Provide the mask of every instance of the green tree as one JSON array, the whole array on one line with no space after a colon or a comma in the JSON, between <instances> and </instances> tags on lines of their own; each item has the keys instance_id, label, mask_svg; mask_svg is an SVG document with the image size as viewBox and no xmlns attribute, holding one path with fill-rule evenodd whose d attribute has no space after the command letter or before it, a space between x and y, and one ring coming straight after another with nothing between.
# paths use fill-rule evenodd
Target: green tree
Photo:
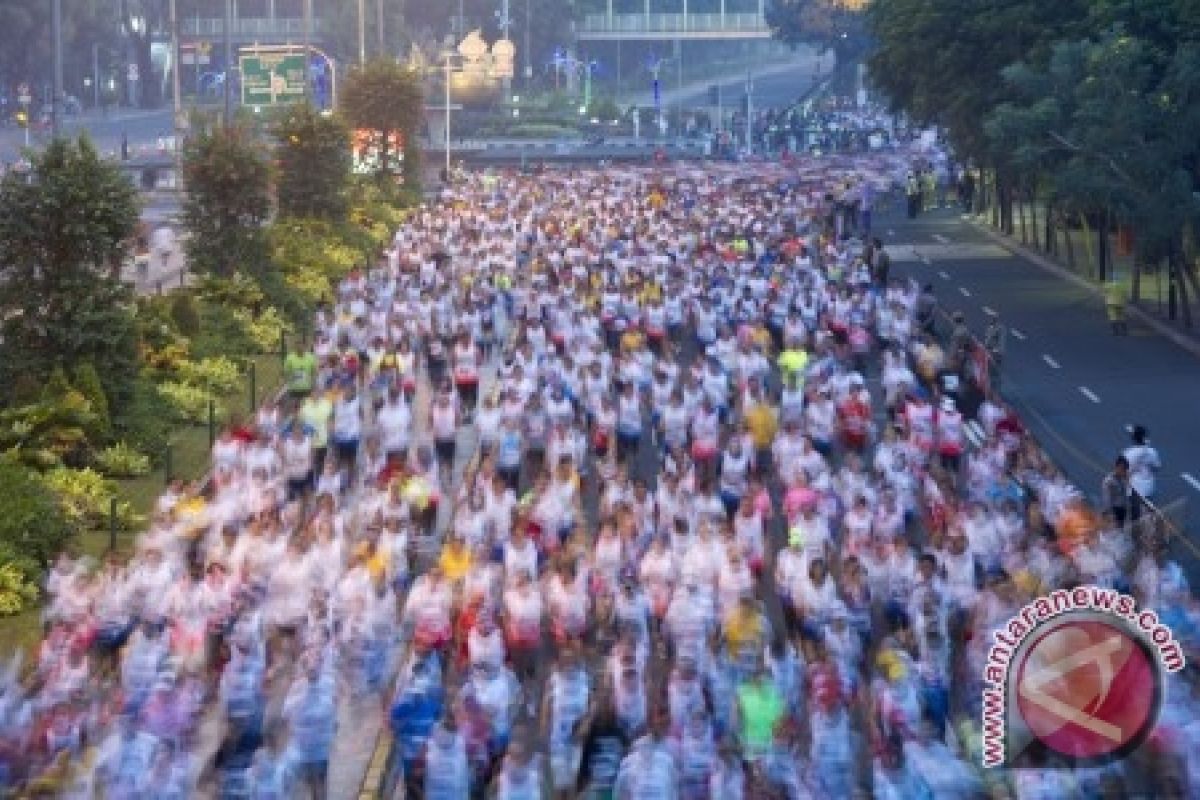
<instances>
[{"instance_id":1,"label":"green tree","mask_svg":"<svg viewBox=\"0 0 1200 800\"><path fill-rule=\"evenodd\" d=\"M43 484L36 473L6 457L0 457L0 507L4 508L4 514L0 515L0 563L13 562L29 577L35 576L39 570L45 568L67 543L75 532L68 522L56 497Z\"/></svg>"},{"instance_id":2,"label":"green tree","mask_svg":"<svg viewBox=\"0 0 1200 800\"><path fill-rule=\"evenodd\" d=\"M261 154L259 145L244 127L205 126L187 141L184 151L184 177L188 190L183 206L184 224L188 232L187 254L191 268L201 272L227 277L240 269L251 272L261 272L267 262L263 225L270 211L268 162Z\"/></svg>"},{"instance_id":3,"label":"green tree","mask_svg":"<svg viewBox=\"0 0 1200 800\"><path fill-rule=\"evenodd\" d=\"M98 373L94 365L89 362L83 362L76 367L75 374L75 388L87 400L90 412L95 418L94 428L98 438L107 439L111 434L111 422L108 402Z\"/></svg>"},{"instance_id":4,"label":"green tree","mask_svg":"<svg viewBox=\"0 0 1200 800\"><path fill-rule=\"evenodd\" d=\"M1060 200L1082 211L1099 215L1101 236L1107 236L1109 219L1129 225L1135 231L1136 265L1165 262L1183 299L1183 315L1190 325L1189 286L1193 296L1200 293L1200 285L1184 257L1184 233L1200 219L1196 168L1200 152L1194 133L1200 123L1200 41L1183 41L1165 50L1159 37L1138 38L1119 26L1096 38L1058 43L1044 68L1019 63L1004 72L1006 83L1016 93L1013 101L999 105L987 119L987 132L1021 167L1042 172ZM1137 298L1138 276L1135 270L1134 287Z\"/></svg>"},{"instance_id":5,"label":"green tree","mask_svg":"<svg viewBox=\"0 0 1200 800\"><path fill-rule=\"evenodd\" d=\"M347 210L347 193L351 164L349 131L340 117L323 115L309 104L297 104L286 109L271 129L277 143L275 151L277 168L276 194L280 213L285 216L322 218L336 220L344 217Z\"/></svg>"},{"instance_id":6,"label":"green tree","mask_svg":"<svg viewBox=\"0 0 1200 800\"><path fill-rule=\"evenodd\" d=\"M377 156L376 178L381 182L392 182L401 176L406 185L419 185L419 166L416 157L417 128L423 116L423 100L420 75L392 60L378 59L350 71L345 80L341 92L341 111L351 129L368 133Z\"/></svg>"},{"instance_id":7,"label":"green tree","mask_svg":"<svg viewBox=\"0 0 1200 800\"><path fill-rule=\"evenodd\" d=\"M0 393L15 385L17 376L30 375L46 378L57 365L71 370L85 361L95 365L109 400L118 405L128 397L131 379L136 373L137 356L132 293L119 279L120 268L127 255L138 216L135 189L116 167L102 160L86 138L75 142L59 140L33 156L28 175L10 171L0 182L0 270L5 276L5 290L0 298Z\"/></svg>"},{"instance_id":8,"label":"green tree","mask_svg":"<svg viewBox=\"0 0 1200 800\"><path fill-rule=\"evenodd\" d=\"M1001 75L1003 69L1016 62L1044 63L1052 44L1086 25L1087 0L1063 0L1054 4L1032 0L1010 0L1001 4L986 0L889 0L868 4L866 14L873 45L868 61L872 82L887 96L894 110L905 112L919 123L943 126L959 157L997 167L997 156L983 130L984 120L992 109L1012 96Z\"/></svg>"},{"instance_id":9,"label":"green tree","mask_svg":"<svg viewBox=\"0 0 1200 800\"><path fill-rule=\"evenodd\" d=\"M814 45L824 51L834 51L839 66L851 64L859 60L865 52L869 41L864 10L865 3L860 0L776 0L766 8L766 20L775 38L793 47L803 44Z\"/></svg>"}]
</instances>

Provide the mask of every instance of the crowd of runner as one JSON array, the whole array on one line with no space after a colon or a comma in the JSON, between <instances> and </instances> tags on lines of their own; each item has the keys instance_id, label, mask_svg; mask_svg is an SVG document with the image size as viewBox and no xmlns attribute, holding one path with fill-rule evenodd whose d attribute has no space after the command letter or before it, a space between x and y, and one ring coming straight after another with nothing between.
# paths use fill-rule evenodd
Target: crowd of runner
<instances>
[{"instance_id":1,"label":"crowd of runner","mask_svg":"<svg viewBox=\"0 0 1200 800\"><path fill-rule=\"evenodd\" d=\"M378 697L391 735L382 791L426 798L614 798L618 800L858 797L890 798L1200 796L1200 686L1191 670L1168 678L1160 726L1136 756L1102 767L1070 770L1050 756L1023 770L979 769L979 699L990 636L1031 598L1076 582L1122 588L1159 613L1189 647L1200 617L1183 575L1161 545L1094 511L1031 441L1016 414L989 390L964 338L939 339L918 284L889 267L885 247L860 240L861 220L826 217L828 189L863 183L877 156L859 155L816 180L784 165L664 166L468 176L438 201L414 213L376 266L347 276L316 320L313 350L288 356L288 397L218 438L205 495L178 486L164 496L133 557L89 571L65 557L49 575L45 639L26 675L9 674L0 697L0 777L7 786L77 797L324 797L338 725L338 705ZM221 730L214 754L202 731Z\"/></svg>"}]
</instances>

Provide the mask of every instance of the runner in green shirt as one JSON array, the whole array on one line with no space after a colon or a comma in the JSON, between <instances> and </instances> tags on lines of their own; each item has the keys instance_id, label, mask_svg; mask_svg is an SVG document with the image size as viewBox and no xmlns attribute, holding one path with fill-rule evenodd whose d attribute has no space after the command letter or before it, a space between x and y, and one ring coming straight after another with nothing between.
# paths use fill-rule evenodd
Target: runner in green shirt
<instances>
[{"instance_id":1,"label":"runner in green shirt","mask_svg":"<svg viewBox=\"0 0 1200 800\"><path fill-rule=\"evenodd\" d=\"M285 357L284 368L288 391L296 399L305 397L311 393L314 386L317 364L316 357L313 352L298 349L294 349Z\"/></svg>"},{"instance_id":2,"label":"runner in green shirt","mask_svg":"<svg viewBox=\"0 0 1200 800\"><path fill-rule=\"evenodd\" d=\"M769 749L773 741L775 729L784 714L784 701L765 666L761 666L754 677L738 686L737 691L737 699L742 741L745 753L751 757L763 754Z\"/></svg>"}]
</instances>

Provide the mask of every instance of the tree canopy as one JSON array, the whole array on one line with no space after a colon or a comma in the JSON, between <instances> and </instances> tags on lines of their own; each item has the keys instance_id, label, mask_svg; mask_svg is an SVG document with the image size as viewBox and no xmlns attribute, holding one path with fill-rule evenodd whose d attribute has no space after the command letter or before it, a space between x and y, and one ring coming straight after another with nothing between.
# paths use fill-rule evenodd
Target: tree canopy
<instances>
[{"instance_id":1,"label":"tree canopy","mask_svg":"<svg viewBox=\"0 0 1200 800\"><path fill-rule=\"evenodd\" d=\"M350 71L341 89L340 110L353 131L367 134L377 154L376 177L382 180L394 179L403 173L406 182L416 181L419 175L416 160L417 129L423 115L423 99L420 74L390 59L377 59Z\"/></svg>"},{"instance_id":2,"label":"tree canopy","mask_svg":"<svg viewBox=\"0 0 1200 800\"><path fill-rule=\"evenodd\" d=\"M271 128L276 142L275 150L277 169L276 191L280 213L285 216L339 219L345 216L347 209L347 188L351 169L350 139L347 127L339 117L323 115L307 103L286 108Z\"/></svg>"},{"instance_id":3,"label":"tree canopy","mask_svg":"<svg viewBox=\"0 0 1200 800\"><path fill-rule=\"evenodd\" d=\"M136 341L130 292L120 281L120 268L128 254L139 213L135 190L118 168L101 160L86 138L75 141L57 140L33 156L29 174L11 171L0 182L0 272L4 284L0 352L0 385L11 387L19 375L47 376L57 365L72 370L84 363L94 364L114 405L123 402L136 369Z\"/></svg>"},{"instance_id":4,"label":"tree canopy","mask_svg":"<svg viewBox=\"0 0 1200 800\"><path fill-rule=\"evenodd\" d=\"M183 205L184 224L188 232L187 253L191 269L228 278L237 270L254 271L262 269L266 261L265 239L262 227L270 211L268 162L262 154L263 147L248 129L234 125L228 127L208 126L196 131L187 141L184 151L184 180L188 190Z\"/></svg>"},{"instance_id":5,"label":"tree canopy","mask_svg":"<svg viewBox=\"0 0 1200 800\"><path fill-rule=\"evenodd\" d=\"M860 0L777 0L766 7L766 20L775 38L793 47L802 44L814 45L824 51L833 51L836 55L839 65L853 63L864 54L869 41L864 10L865 3Z\"/></svg>"}]
</instances>

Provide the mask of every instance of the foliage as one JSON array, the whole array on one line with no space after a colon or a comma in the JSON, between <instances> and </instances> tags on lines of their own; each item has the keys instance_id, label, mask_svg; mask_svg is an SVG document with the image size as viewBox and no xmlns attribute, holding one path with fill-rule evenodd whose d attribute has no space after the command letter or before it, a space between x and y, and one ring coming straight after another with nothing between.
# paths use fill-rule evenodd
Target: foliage
<instances>
[{"instance_id":1,"label":"foliage","mask_svg":"<svg viewBox=\"0 0 1200 800\"><path fill-rule=\"evenodd\" d=\"M197 288L199 298L206 304L219 305L234 308L257 308L264 300L263 292L258 283L244 272L238 271L227 277L205 276L200 282Z\"/></svg>"},{"instance_id":2,"label":"foliage","mask_svg":"<svg viewBox=\"0 0 1200 800\"><path fill-rule=\"evenodd\" d=\"M5 511L0 517L0 563L15 565L27 580L31 579L57 555L75 532L54 494L49 491L35 472L7 458L0 457L0 505Z\"/></svg>"},{"instance_id":3,"label":"foliage","mask_svg":"<svg viewBox=\"0 0 1200 800\"><path fill-rule=\"evenodd\" d=\"M188 232L187 254L191 268L197 272L229 277L239 270L260 271L267 265L262 226L269 213L269 172L268 165L252 135L243 127L210 128L199 131L188 140L184 150L184 178L189 189L183 205L184 224Z\"/></svg>"},{"instance_id":4,"label":"foliage","mask_svg":"<svg viewBox=\"0 0 1200 800\"><path fill-rule=\"evenodd\" d=\"M188 291L178 291L173 294L170 309L170 316L180 334L187 337L195 336L200 330L200 317L192 293Z\"/></svg>"},{"instance_id":5,"label":"foliage","mask_svg":"<svg viewBox=\"0 0 1200 800\"><path fill-rule=\"evenodd\" d=\"M1198 178L1190 168L1200 157L1200 147L1193 134L1200 122L1200 44L1178 47L1169 52L1158 51L1152 42L1116 30L1095 39L1058 43L1045 69L1022 63L1005 71L1006 80L1016 93L1016 101L999 105L987 121L987 131L996 143L1011 152L1015 164L1050 178L1054 193L1066 203L1085 210L1106 210L1136 229L1141 258L1153 261L1173 256L1184 228L1200 216L1200 209L1193 194Z\"/></svg>"},{"instance_id":6,"label":"foliage","mask_svg":"<svg viewBox=\"0 0 1200 800\"><path fill-rule=\"evenodd\" d=\"M22 569L19 564L11 561L0 563L0 616L11 616L20 612L25 608L33 604L38 598L38 587L34 576Z\"/></svg>"},{"instance_id":7,"label":"foliage","mask_svg":"<svg viewBox=\"0 0 1200 800\"><path fill-rule=\"evenodd\" d=\"M351 206L349 212L350 228L365 237L367 246L375 252L390 244L392 237L408 215L407 208L413 204L402 188L398 190L390 186L366 181L355 181L351 191Z\"/></svg>"},{"instance_id":8,"label":"foliage","mask_svg":"<svg viewBox=\"0 0 1200 800\"><path fill-rule=\"evenodd\" d=\"M276 140L275 155L278 171L276 192L281 215L292 217L310 217L340 220L346 214L347 202L346 193L351 170L350 135L344 122L339 117L323 115L307 103L288 107L272 127L272 133Z\"/></svg>"},{"instance_id":9,"label":"foliage","mask_svg":"<svg viewBox=\"0 0 1200 800\"><path fill-rule=\"evenodd\" d=\"M128 398L130 376L136 371L136 336L130 290L117 279L138 216L135 189L116 167L102 160L85 138L75 142L55 141L33 156L29 176L11 170L0 182L0 268L6 280L0 313L0 386L12 387L18 375L45 378L56 365L71 369L86 361L94 364L110 403L118 404Z\"/></svg>"},{"instance_id":10,"label":"foliage","mask_svg":"<svg viewBox=\"0 0 1200 800\"><path fill-rule=\"evenodd\" d=\"M198 361L183 361L178 364L176 372L179 380L192 386L210 391L217 394L228 394L240 384L241 368L236 362L226 356L205 357Z\"/></svg>"},{"instance_id":11,"label":"foliage","mask_svg":"<svg viewBox=\"0 0 1200 800\"><path fill-rule=\"evenodd\" d=\"M42 482L57 498L63 513L70 523L84 529L98 529L110 523L111 502L117 495L116 484L91 468L75 469L60 467L41 475ZM128 530L135 528L141 521L128 502L118 501L116 507L116 520L119 529Z\"/></svg>"},{"instance_id":12,"label":"foliage","mask_svg":"<svg viewBox=\"0 0 1200 800\"><path fill-rule=\"evenodd\" d=\"M1086 17L1086 0L1065 0L1055 3L1014 0L998 4L985 0L893 0L869 4L866 14L874 45L868 60L872 82L885 93L896 110L903 110L919 123L944 126L959 157L994 164L998 157L984 131L984 119L993 108L1010 97L1010 91L1000 76L1003 69L1017 61L1044 62L1054 40L1065 36Z\"/></svg>"},{"instance_id":13,"label":"foliage","mask_svg":"<svg viewBox=\"0 0 1200 800\"><path fill-rule=\"evenodd\" d=\"M169 405L176 421L198 424L205 423L209 420L209 402L212 394L199 387L179 381L164 381L158 385L158 390ZM225 415L223 405L214 401L214 415L220 421Z\"/></svg>"},{"instance_id":14,"label":"foliage","mask_svg":"<svg viewBox=\"0 0 1200 800\"><path fill-rule=\"evenodd\" d=\"M47 398L30 405L0 410L0 449L20 463L39 469L56 467L64 463L84 464L90 455L89 432L96 432L97 419L84 395L73 389L52 398Z\"/></svg>"},{"instance_id":15,"label":"foliage","mask_svg":"<svg viewBox=\"0 0 1200 800\"><path fill-rule=\"evenodd\" d=\"M114 413L113 424L115 433L137 450L150 455L156 464L169 445L173 412L170 405L161 395L155 383L148 378L143 376L134 381L129 403Z\"/></svg>"},{"instance_id":16,"label":"foliage","mask_svg":"<svg viewBox=\"0 0 1200 800\"><path fill-rule=\"evenodd\" d=\"M775 38L793 47L802 44L810 44L818 47L823 51L834 51L839 66L856 62L864 53L869 41L864 12L866 4L863 0L776 0L766 6L766 20Z\"/></svg>"},{"instance_id":17,"label":"foliage","mask_svg":"<svg viewBox=\"0 0 1200 800\"><path fill-rule=\"evenodd\" d=\"M99 375L94 366L88 362L84 362L77 367L75 373L75 388L87 401L89 411L95 418L94 429L98 437L102 439L107 438L111 433L111 422L108 402L101 383Z\"/></svg>"},{"instance_id":18,"label":"foliage","mask_svg":"<svg viewBox=\"0 0 1200 800\"><path fill-rule=\"evenodd\" d=\"M104 475L114 478L131 478L138 477L148 474L151 468L151 461L149 457L141 453L123 441L108 447L96 454L95 460L98 468Z\"/></svg>"},{"instance_id":19,"label":"foliage","mask_svg":"<svg viewBox=\"0 0 1200 800\"><path fill-rule=\"evenodd\" d=\"M273 262L283 276L287 285L313 303L332 299L332 282L340 279L363 260L362 253L345 243L336 226L319 220L285 220L273 225L269 235Z\"/></svg>"},{"instance_id":20,"label":"foliage","mask_svg":"<svg viewBox=\"0 0 1200 800\"><path fill-rule=\"evenodd\" d=\"M278 351L281 339L284 335L292 330L293 326L273 307L269 307L257 316L248 311L240 309L233 311L234 315L247 335L257 346L258 352L266 353Z\"/></svg>"},{"instance_id":21,"label":"foliage","mask_svg":"<svg viewBox=\"0 0 1200 800\"><path fill-rule=\"evenodd\" d=\"M381 58L351 70L344 81L341 93L341 111L352 131L368 131L379 148L378 168L374 177L381 182L391 182L402 176L406 182L414 182L419 176L409 156L415 149L417 130L423 115L423 98L419 74L391 59ZM394 152L393 139L399 136L402 152Z\"/></svg>"}]
</instances>

